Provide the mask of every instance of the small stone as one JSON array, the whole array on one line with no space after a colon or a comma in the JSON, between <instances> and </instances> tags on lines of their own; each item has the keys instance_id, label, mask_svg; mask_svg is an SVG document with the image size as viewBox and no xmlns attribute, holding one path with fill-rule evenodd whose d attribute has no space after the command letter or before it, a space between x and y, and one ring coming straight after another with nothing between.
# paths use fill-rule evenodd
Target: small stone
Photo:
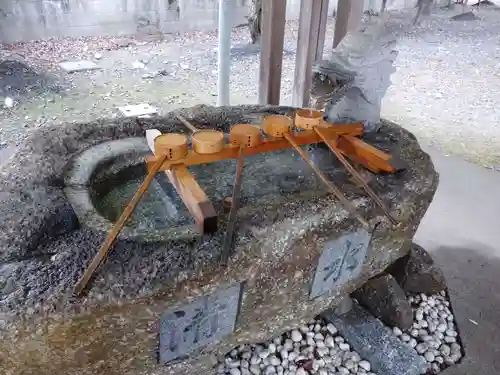
<instances>
[{"instance_id":1,"label":"small stone","mask_svg":"<svg viewBox=\"0 0 500 375\"><path fill-rule=\"evenodd\" d=\"M393 333L397 336L403 335L401 334L403 333L400 328L396 327L393 327Z\"/></svg>"},{"instance_id":2,"label":"small stone","mask_svg":"<svg viewBox=\"0 0 500 375\"><path fill-rule=\"evenodd\" d=\"M401 335L401 340L405 342L409 342L411 338L408 334L405 333Z\"/></svg>"},{"instance_id":3,"label":"small stone","mask_svg":"<svg viewBox=\"0 0 500 375\"><path fill-rule=\"evenodd\" d=\"M270 354L268 350L264 350L260 352L259 355L260 358L263 359L267 358L269 355Z\"/></svg>"},{"instance_id":4,"label":"small stone","mask_svg":"<svg viewBox=\"0 0 500 375\"><path fill-rule=\"evenodd\" d=\"M445 358L444 356L444 363L449 366L453 365L455 362L450 356L446 356Z\"/></svg>"},{"instance_id":5,"label":"small stone","mask_svg":"<svg viewBox=\"0 0 500 375\"><path fill-rule=\"evenodd\" d=\"M335 338L334 336L334 341L337 343L343 343L345 341L343 337L341 336L336 336Z\"/></svg>"},{"instance_id":6,"label":"small stone","mask_svg":"<svg viewBox=\"0 0 500 375\"><path fill-rule=\"evenodd\" d=\"M338 370L337 374L340 375L349 375L350 373L350 372L346 367L340 366L339 368L338 366Z\"/></svg>"},{"instance_id":7,"label":"small stone","mask_svg":"<svg viewBox=\"0 0 500 375\"><path fill-rule=\"evenodd\" d=\"M415 350L420 354L424 354L428 349L428 344L426 343L421 343L416 345Z\"/></svg>"},{"instance_id":8,"label":"small stone","mask_svg":"<svg viewBox=\"0 0 500 375\"><path fill-rule=\"evenodd\" d=\"M371 370L371 365L368 361L364 360L363 360L358 363L359 367L368 372Z\"/></svg>"},{"instance_id":9,"label":"small stone","mask_svg":"<svg viewBox=\"0 0 500 375\"><path fill-rule=\"evenodd\" d=\"M276 356L272 355L273 356L269 357L269 361L270 365L275 366L277 366L281 364L281 362Z\"/></svg>"},{"instance_id":10,"label":"small stone","mask_svg":"<svg viewBox=\"0 0 500 375\"><path fill-rule=\"evenodd\" d=\"M407 343L413 348L415 348L417 344L417 340L414 338L413 338Z\"/></svg>"},{"instance_id":11,"label":"small stone","mask_svg":"<svg viewBox=\"0 0 500 375\"><path fill-rule=\"evenodd\" d=\"M413 329L410 331L410 335L413 337L418 337L419 335L419 330L415 329Z\"/></svg>"},{"instance_id":12,"label":"small stone","mask_svg":"<svg viewBox=\"0 0 500 375\"><path fill-rule=\"evenodd\" d=\"M447 343L452 343L456 342L456 338L455 337L445 336L444 338L444 342Z\"/></svg>"},{"instance_id":13,"label":"small stone","mask_svg":"<svg viewBox=\"0 0 500 375\"><path fill-rule=\"evenodd\" d=\"M309 332L309 327L307 326L301 326L299 329L301 333L305 334Z\"/></svg>"},{"instance_id":14,"label":"small stone","mask_svg":"<svg viewBox=\"0 0 500 375\"><path fill-rule=\"evenodd\" d=\"M450 356L451 360L455 363L459 361L462 356L462 354L460 353L452 353Z\"/></svg>"},{"instance_id":15,"label":"small stone","mask_svg":"<svg viewBox=\"0 0 500 375\"><path fill-rule=\"evenodd\" d=\"M444 323L442 323L437 326L437 331L444 333L447 329L447 325Z\"/></svg>"},{"instance_id":16,"label":"small stone","mask_svg":"<svg viewBox=\"0 0 500 375\"><path fill-rule=\"evenodd\" d=\"M435 357L431 352L427 351L424 355L424 357L428 363L432 363L435 359Z\"/></svg>"},{"instance_id":17,"label":"small stone","mask_svg":"<svg viewBox=\"0 0 500 375\"><path fill-rule=\"evenodd\" d=\"M230 375L241 375L241 371L237 368L231 368L230 373Z\"/></svg>"},{"instance_id":18,"label":"small stone","mask_svg":"<svg viewBox=\"0 0 500 375\"><path fill-rule=\"evenodd\" d=\"M270 343L272 344L269 344L268 349L269 353L275 353L276 351L276 345L274 343Z\"/></svg>"},{"instance_id":19,"label":"small stone","mask_svg":"<svg viewBox=\"0 0 500 375\"><path fill-rule=\"evenodd\" d=\"M333 338L332 336L328 336L326 337L324 342L326 347L329 348L333 348L335 347L335 343Z\"/></svg>"},{"instance_id":20,"label":"small stone","mask_svg":"<svg viewBox=\"0 0 500 375\"><path fill-rule=\"evenodd\" d=\"M432 363L431 365L431 369L435 375L436 374L440 371L440 368L438 364L434 363Z\"/></svg>"},{"instance_id":21,"label":"small stone","mask_svg":"<svg viewBox=\"0 0 500 375\"><path fill-rule=\"evenodd\" d=\"M300 342L302 339L302 335L299 331L295 330L294 329L291 333L291 337L292 341L296 342Z\"/></svg>"},{"instance_id":22,"label":"small stone","mask_svg":"<svg viewBox=\"0 0 500 375\"><path fill-rule=\"evenodd\" d=\"M308 375L308 373L301 367L297 369L296 374L297 375Z\"/></svg>"},{"instance_id":23,"label":"small stone","mask_svg":"<svg viewBox=\"0 0 500 375\"><path fill-rule=\"evenodd\" d=\"M260 363L261 362L261 358L257 356L255 356L255 355L251 357L249 362L250 362L251 365L256 365Z\"/></svg>"},{"instance_id":24,"label":"small stone","mask_svg":"<svg viewBox=\"0 0 500 375\"><path fill-rule=\"evenodd\" d=\"M336 328L333 324L329 323L328 323L326 327L327 331L333 336L338 332Z\"/></svg>"},{"instance_id":25,"label":"small stone","mask_svg":"<svg viewBox=\"0 0 500 375\"><path fill-rule=\"evenodd\" d=\"M344 343L339 343L339 346L340 350L345 351L349 351L350 349L350 345L346 343L342 342Z\"/></svg>"},{"instance_id":26,"label":"small stone","mask_svg":"<svg viewBox=\"0 0 500 375\"><path fill-rule=\"evenodd\" d=\"M439 363L440 364L444 363L444 358L441 356L436 356L435 358L435 362Z\"/></svg>"},{"instance_id":27,"label":"small stone","mask_svg":"<svg viewBox=\"0 0 500 375\"><path fill-rule=\"evenodd\" d=\"M454 330L449 329L445 331L446 335L446 336L455 337L457 336L457 332Z\"/></svg>"}]
</instances>

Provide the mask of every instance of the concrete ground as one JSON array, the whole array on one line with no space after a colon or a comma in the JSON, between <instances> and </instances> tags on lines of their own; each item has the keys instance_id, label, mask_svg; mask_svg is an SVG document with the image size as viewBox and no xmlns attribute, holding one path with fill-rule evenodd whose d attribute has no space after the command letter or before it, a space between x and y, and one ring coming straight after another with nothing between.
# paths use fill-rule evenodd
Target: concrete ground
<instances>
[{"instance_id":1,"label":"concrete ground","mask_svg":"<svg viewBox=\"0 0 500 375\"><path fill-rule=\"evenodd\" d=\"M497 375L500 370L500 286L500 200L500 174L466 162L454 156L445 156L428 148L440 176L440 184L436 195L416 235L416 242L423 246L432 253L435 259L444 271L447 279L458 325L465 346L466 356L462 364L448 370L446 375Z\"/></svg>"}]
</instances>

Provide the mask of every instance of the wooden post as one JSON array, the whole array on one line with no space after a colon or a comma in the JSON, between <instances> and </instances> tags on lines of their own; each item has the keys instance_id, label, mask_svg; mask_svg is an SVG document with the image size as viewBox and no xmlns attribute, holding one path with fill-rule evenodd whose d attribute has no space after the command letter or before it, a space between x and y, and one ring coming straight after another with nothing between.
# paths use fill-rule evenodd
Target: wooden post
<instances>
[{"instance_id":1,"label":"wooden post","mask_svg":"<svg viewBox=\"0 0 500 375\"><path fill-rule=\"evenodd\" d=\"M231 44L231 35L233 4L233 0L220 0L219 5L219 19L218 42L218 75L217 98L217 106L225 106L230 104L230 64L231 58L230 54Z\"/></svg>"},{"instance_id":2,"label":"wooden post","mask_svg":"<svg viewBox=\"0 0 500 375\"><path fill-rule=\"evenodd\" d=\"M328 12L328 0L320 0L314 1L306 0L302 0L301 3L297 48L292 105L296 107L309 107L310 93L312 77L312 63L317 60L321 59L323 55L326 27Z\"/></svg>"},{"instance_id":3,"label":"wooden post","mask_svg":"<svg viewBox=\"0 0 500 375\"><path fill-rule=\"evenodd\" d=\"M333 47L335 48L349 31L354 30L359 27L360 27L362 19L364 6L364 0L338 0L337 10L337 14L335 23L334 42Z\"/></svg>"},{"instance_id":4,"label":"wooden post","mask_svg":"<svg viewBox=\"0 0 500 375\"><path fill-rule=\"evenodd\" d=\"M280 90L282 66L285 21L286 17L286 0L264 0L262 6L262 21L261 26L262 30L261 41L259 84L259 104L266 104L279 105L280 99Z\"/></svg>"}]
</instances>

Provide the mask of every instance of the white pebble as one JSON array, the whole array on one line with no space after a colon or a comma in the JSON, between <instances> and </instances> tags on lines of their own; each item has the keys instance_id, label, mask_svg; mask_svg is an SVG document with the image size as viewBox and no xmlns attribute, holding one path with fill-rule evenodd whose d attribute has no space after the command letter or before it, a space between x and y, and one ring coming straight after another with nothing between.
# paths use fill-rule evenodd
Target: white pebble
<instances>
[{"instance_id":1,"label":"white pebble","mask_svg":"<svg viewBox=\"0 0 500 375\"><path fill-rule=\"evenodd\" d=\"M409 342L411 338L408 334L404 333L406 334L402 334L401 336L401 340L403 340L405 342Z\"/></svg>"},{"instance_id":2,"label":"white pebble","mask_svg":"<svg viewBox=\"0 0 500 375\"><path fill-rule=\"evenodd\" d=\"M330 350L326 347L318 347L316 350L316 351L320 357L324 357L324 356L328 355L329 351Z\"/></svg>"},{"instance_id":3,"label":"white pebble","mask_svg":"<svg viewBox=\"0 0 500 375\"><path fill-rule=\"evenodd\" d=\"M335 347L335 343L333 337L329 335L325 338L325 340L324 344L325 342L326 347L331 348Z\"/></svg>"},{"instance_id":4,"label":"white pebble","mask_svg":"<svg viewBox=\"0 0 500 375\"><path fill-rule=\"evenodd\" d=\"M425 360L430 363L432 363L435 359L435 357L431 352L427 351L424 355Z\"/></svg>"},{"instance_id":5,"label":"white pebble","mask_svg":"<svg viewBox=\"0 0 500 375\"><path fill-rule=\"evenodd\" d=\"M413 348L415 348L417 344L417 340L414 338L413 338L407 343Z\"/></svg>"},{"instance_id":6,"label":"white pebble","mask_svg":"<svg viewBox=\"0 0 500 375\"><path fill-rule=\"evenodd\" d=\"M298 368L296 372L296 375L308 375L308 373L302 368Z\"/></svg>"},{"instance_id":7,"label":"white pebble","mask_svg":"<svg viewBox=\"0 0 500 375\"><path fill-rule=\"evenodd\" d=\"M253 365L251 366L250 367L250 372L254 375L259 375L261 374L261 370L259 366L257 365Z\"/></svg>"},{"instance_id":8,"label":"white pebble","mask_svg":"<svg viewBox=\"0 0 500 375\"><path fill-rule=\"evenodd\" d=\"M231 368L230 373L230 375L241 375L241 371L237 368Z\"/></svg>"},{"instance_id":9,"label":"white pebble","mask_svg":"<svg viewBox=\"0 0 500 375\"><path fill-rule=\"evenodd\" d=\"M337 333L337 329L336 328L333 324L329 323L328 323L326 327L327 331L332 335L335 335Z\"/></svg>"},{"instance_id":10,"label":"white pebble","mask_svg":"<svg viewBox=\"0 0 500 375\"><path fill-rule=\"evenodd\" d=\"M305 334L310 331L308 326L301 326L299 329L300 332L304 334Z\"/></svg>"},{"instance_id":11,"label":"white pebble","mask_svg":"<svg viewBox=\"0 0 500 375\"><path fill-rule=\"evenodd\" d=\"M251 365L256 365L260 363L261 361L260 357L254 355L254 356L251 357L249 362L250 362Z\"/></svg>"},{"instance_id":12,"label":"white pebble","mask_svg":"<svg viewBox=\"0 0 500 375\"><path fill-rule=\"evenodd\" d=\"M446 324L444 323L442 323L437 326L437 331L444 333L447 329L448 328Z\"/></svg>"},{"instance_id":13,"label":"white pebble","mask_svg":"<svg viewBox=\"0 0 500 375\"><path fill-rule=\"evenodd\" d=\"M339 343L339 346L340 350L345 351L349 351L350 349L350 345L346 343L342 342L343 343Z\"/></svg>"},{"instance_id":14,"label":"white pebble","mask_svg":"<svg viewBox=\"0 0 500 375\"><path fill-rule=\"evenodd\" d=\"M458 362L461 357L462 357L461 353L452 353L450 356L450 357L454 363Z\"/></svg>"},{"instance_id":15,"label":"white pebble","mask_svg":"<svg viewBox=\"0 0 500 375\"><path fill-rule=\"evenodd\" d=\"M436 356L435 358L435 362L439 363L440 364L444 363L444 360L442 356Z\"/></svg>"},{"instance_id":16,"label":"white pebble","mask_svg":"<svg viewBox=\"0 0 500 375\"><path fill-rule=\"evenodd\" d=\"M359 365L359 367L368 372L371 370L371 365L368 361L364 360L360 361L358 365Z\"/></svg>"},{"instance_id":17,"label":"white pebble","mask_svg":"<svg viewBox=\"0 0 500 375\"><path fill-rule=\"evenodd\" d=\"M307 345L314 347L316 344L313 338L312 337L308 337L306 341Z\"/></svg>"},{"instance_id":18,"label":"white pebble","mask_svg":"<svg viewBox=\"0 0 500 375\"><path fill-rule=\"evenodd\" d=\"M336 336L335 338L334 336L334 341L337 343L341 343L345 341L343 337L341 336Z\"/></svg>"},{"instance_id":19,"label":"white pebble","mask_svg":"<svg viewBox=\"0 0 500 375\"><path fill-rule=\"evenodd\" d=\"M268 350L264 350L259 353L259 357L262 359L266 359L270 354Z\"/></svg>"},{"instance_id":20,"label":"white pebble","mask_svg":"<svg viewBox=\"0 0 500 375\"><path fill-rule=\"evenodd\" d=\"M457 336L457 332L455 330L449 329L445 331L446 335L446 336L455 337Z\"/></svg>"},{"instance_id":21,"label":"white pebble","mask_svg":"<svg viewBox=\"0 0 500 375\"><path fill-rule=\"evenodd\" d=\"M271 353L275 353L276 351L276 345L274 343L270 343L272 344L269 344L268 349L269 352Z\"/></svg>"},{"instance_id":22,"label":"white pebble","mask_svg":"<svg viewBox=\"0 0 500 375\"><path fill-rule=\"evenodd\" d=\"M444 339L445 343L452 343L456 342L456 338L455 337L445 336Z\"/></svg>"},{"instance_id":23,"label":"white pebble","mask_svg":"<svg viewBox=\"0 0 500 375\"><path fill-rule=\"evenodd\" d=\"M449 356L451 352L451 350L449 346L445 344L442 344L440 347L440 351L444 357Z\"/></svg>"},{"instance_id":24,"label":"white pebble","mask_svg":"<svg viewBox=\"0 0 500 375\"><path fill-rule=\"evenodd\" d=\"M289 353L286 349L282 349L279 353L282 359L288 359Z\"/></svg>"},{"instance_id":25,"label":"white pebble","mask_svg":"<svg viewBox=\"0 0 500 375\"><path fill-rule=\"evenodd\" d=\"M431 364L431 369L433 372L433 373L437 374L440 370L440 368L438 364L434 363Z\"/></svg>"},{"instance_id":26,"label":"white pebble","mask_svg":"<svg viewBox=\"0 0 500 375\"><path fill-rule=\"evenodd\" d=\"M402 333L401 329L397 327L393 327L393 333L397 336L403 335L402 334Z\"/></svg>"},{"instance_id":27,"label":"white pebble","mask_svg":"<svg viewBox=\"0 0 500 375\"><path fill-rule=\"evenodd\" d=\"M421 354L425 353L427 351L428 347L427 343L419 343L415 348L418 353Z\"/></svg>"},{"instance_id":28,"label":"white pebble","mask_svg":"<svg viewBox=\"0 0 500 375\"><path fill-rule=\"evenodd\" d=\"M354 368L354 361L351 359L347 359L349 360L345 361L344 366L346 369L351 370Z\"/></svg>"},{"instance_id":29,"label":"white pebble","mask_svg":"<svg viewBox=\"0 0 500 375\"><path fill-rule=\"evenodd\" d=\"M269 361L270 365L275 366L277 366L281 364L281 362L277 357L273 355L274 356L269 357Z\"/></svg>"},{"instance_id":30,"label":"white pebble","mask_svg":"<svg viewBox=\"0 0 500 375\"><path fill-rule=\"evenodd\" d=\"M302 341L302 335L299 331L295 330L294 329L291 333L291 338L293 342L298 342Z\"/></svg>"},{"instance_id":31,"label":"white pebble","mask_svg":"<svg viewBox=\"0 0 500 375\"><path fill-rule=\"evenodd\" d=\"M324 341L325 339L325 338L321 333L317 333L314 335L314 339L317 340Z\"/></svg>"},{"instance_id":32,"label":"white pebble","mask_svg":"<svg viewBox=\"0 0 500 375\"><path fill-rule=\"evenodd\" d=\"M350 373L350 371L346 368L342 366L341 366L337 368L339 369L338 370L337 374L340 375L349 375Z\"/></svg>"}]
</instances>

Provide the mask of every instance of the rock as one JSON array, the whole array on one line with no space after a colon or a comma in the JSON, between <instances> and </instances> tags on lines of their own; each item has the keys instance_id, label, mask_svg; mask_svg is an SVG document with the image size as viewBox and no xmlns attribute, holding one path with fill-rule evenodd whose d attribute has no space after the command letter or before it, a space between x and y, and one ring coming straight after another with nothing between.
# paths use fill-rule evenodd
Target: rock
<instances>
[{"instance_id":1,"label":"rock","mask_svg":"<svg viewBox=\"0 0 500 375\"><path fill-rule=\"evenodd\" d=\"M0 181L0 262L18 262L20 266L7 277L12 279L13 290L1 297L9 303L0 303L0 315L9 317L5 329L0 331L0 353L17 360L0 364L0 373L50 375L66 373L85 375L161 373L165 375L211 373L214 359L245 343L264 342L315 317L406 254L405 242L412 238L436 191L438 179L430 158L421 149L414 136L395 124L384 122L379 132L365 140L408 162L407 170L396 175L376 175L381 184L373 184L374 191L392 207L399 210L402 219L399 226L393 227L380 211L371 207L361 191L354 191L342 168L333 166L329 151L318 157L320 165L349 197L361 215L371 223L380 222L371 235L370 243L361 254L344 254L334 245L363 233L358 223L318 182L308 169L300 167L294 152L282 151L277 164L274 154L252 156L253 162L245 165L245 209L239 211L235 245L227 267L220 267L219 259L225 232L221 230L209 236L180 237L175 233L148 241L140 241L129 236L132 228L123 232L98 270L85 298L73 298L73 287L103 242L110 225L99 213L77 214L68 200L66 174L81 153L105 142L136 137L143 141L145 129L187 132L173 112L145 119L129 118L101 119L87 123L65 123L33 129L2 169ZM245 122L246 117L257 112L293 114L293 108L268 106L196 107L179 110L183 116L198 127L214 127L227 132L232 124ZM213 197L231 195L234 161L229 161L220 168L218 163L196 168L196 176L213 189ZM329 278L317 299L310 295L319 260L324 253L327 261L346 255L348 259L338 278ZM78 362L61 353L86 353ZM36 351L25 351L33 342L40 343ZM193 342L198 328L203 333L201 341ZM103 365L102 358L114 358ZM157 348L163 363L158 363Z\"/></svg>"},{"instance_id":2,"label":"rock","mask_svg":"<svg viewBox=\"0 0 500 375\"><path fill-rule=\"evenodd\" d=\"M432 257L420 246L416 244L412 244L410 253L390 266L389 271L394 277L403 290L408 293L415 293L436 294L446 289L446 282L443 273L440 268L434 264Z\"/></svg>"},{"instance_id":3,"label":"rock","mask_svg":"<svg viewBox=\"0 0 500 375\"><path fill-rule=\"evenodd\" d=\"M389 274L384 274L371 279L351 295L373 315L385 323L390 326L397 326L404 330L410 329L413 322L413 310L406 297L404 292L393 277Z\"/></svg>"},{"instance_id":4,"label":"rock","mask_svg":"<svg viewBox=\"0 0 500 375\"><path fill-rule=\"evenodd\" d=\"M340 333L350 342L353 348L357 353L371 364L371 371L381 374L390 375L420 375L426 368L425 360L421 357L411 348L407 345L403 343L396 337L377 319L371 315L358 304L354 304L352 310L348 313L341 316L334 315L332 311L328 311L322 314L327 321L331 321L338 329ZM379 349L384 347L384 351Z\"/></svg>"},{"instance_id":5,"label":"rock","mask_svg":"<svg viewBox=\"0 0 500 375\"><path fill-rule=\"evenodd\" d=\"M297 330L293 330L291 333L291 338L293 342L301 342L302 338L302 334L298 331Z\"/></svg>"},{"instance_id":6,"label":"rock","mask_svg":"<svg viewBox=\"0 0 500 375\"><path fill-rule=\"evenodd\" d=\"M472 11L471 12L467 12L456 15L451 17L451 20L458 21L470 21L477 20L478 18Z\"/></svg>"}]
</instances>

